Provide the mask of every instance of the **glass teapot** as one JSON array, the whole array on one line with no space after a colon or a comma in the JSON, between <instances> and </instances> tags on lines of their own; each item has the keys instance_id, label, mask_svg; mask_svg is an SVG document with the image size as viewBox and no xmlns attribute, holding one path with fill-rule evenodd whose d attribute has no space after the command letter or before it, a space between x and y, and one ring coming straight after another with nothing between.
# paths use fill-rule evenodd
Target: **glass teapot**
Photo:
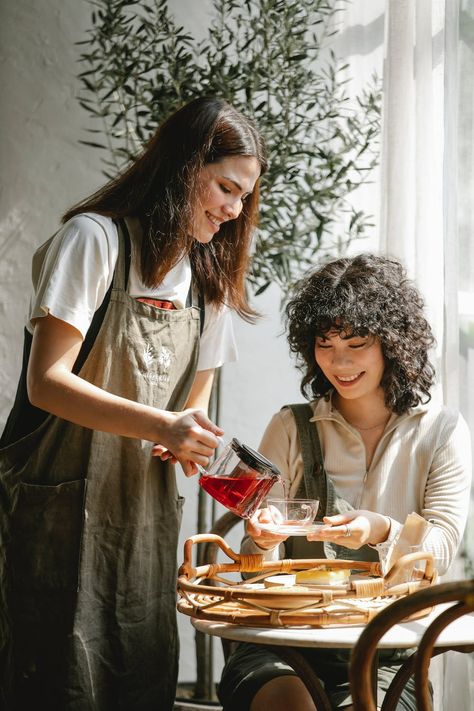
<instances>
[{"instance_id":1,"label":"glass teapot","mask_svg":"<svg viewBox=\"0 0 474 711\"><path fill-rule=\"evenodd\" d=\"M208 470L199 467L200 471L199 484L205 491L231 511L242 518L250 518L275 483L282 482L280 473L276 466L259 453L234 438L227 444Z\"/></svg>"}]
</instances>

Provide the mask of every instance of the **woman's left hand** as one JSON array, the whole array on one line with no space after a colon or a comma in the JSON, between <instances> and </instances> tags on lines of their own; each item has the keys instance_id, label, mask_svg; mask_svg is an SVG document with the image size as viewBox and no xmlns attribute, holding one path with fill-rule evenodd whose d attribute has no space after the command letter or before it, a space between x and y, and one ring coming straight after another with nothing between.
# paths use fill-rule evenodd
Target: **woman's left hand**
<instances>
[{"instance_id":1,"label":"woman's left hand","mask_svg":"<svg viewBox=\"0 0 474 711\"><path fill-rule=\"evenodd\" d=\"M341 514L323 517L323 521L326 525L315 533L308 534L307 539L311 541L327 541L353 549L357 549L366 544L375 545L386 540L390 531L390 519L386 516L366 510L356 510Z\"/></svg>"},{"instance_id":2,"label":"woman's left hand","mask_svg":"<svg viewBox=\"0 0 474 711\"><path fill-rule=\"evenodd\" d=\"M171 464L176 464L178 461L176 457L165 447L159 444L152 446L151 455L155 457L159 457L163 461L170 461Z\"/></svg>"}]
</instances>

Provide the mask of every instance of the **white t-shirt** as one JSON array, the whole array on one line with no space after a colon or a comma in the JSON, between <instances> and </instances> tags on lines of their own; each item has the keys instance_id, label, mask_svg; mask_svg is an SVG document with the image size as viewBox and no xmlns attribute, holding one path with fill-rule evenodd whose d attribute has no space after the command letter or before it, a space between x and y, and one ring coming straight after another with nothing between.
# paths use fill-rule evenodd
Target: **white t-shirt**
<instances>
[{"instance_id":1,"label":"white t-shirt","mask_svg":"<svg viewBox=\"0 0 474 711\"><path fill-rule=\"evenodd\" d=\"M26 327L32 334L33 330L32 320L49 314L72 325L85 337L95 312L102 302L111 283L118 255L118 233L112 219L93 213L85 213L73 217L56 233L47 250L41 246L34 255L32 268L33 290ZM197 370L201 371L218 367L224 363L238 360L230 309L226 307L217 308L211 304L206 304L204 326L200 341L200 352ZM132 248L128 290L131 296L173 301L177 308L184 308L191 281L191 267L188 257L184 258L167 273L162 283L153 290L141 283L139 267L139 257Z\"/></svg>"}]
</instances>

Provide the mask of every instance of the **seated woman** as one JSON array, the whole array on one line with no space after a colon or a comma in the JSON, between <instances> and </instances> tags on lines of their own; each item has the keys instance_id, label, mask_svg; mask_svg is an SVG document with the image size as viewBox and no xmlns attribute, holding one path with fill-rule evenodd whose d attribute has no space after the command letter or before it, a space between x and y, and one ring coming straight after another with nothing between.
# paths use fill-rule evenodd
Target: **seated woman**
<instances>
[{"instance_id":1,"label":"seated woman","mask_svg":"<svg viewBox=\"0 0 474 711\"><path fill-rule=\"evenodd\" d=\"M287 308L289 342L303 372L302 393L312 398L309 404L286 407L272 417L258 449L279 467L291 497L308 497L320 499L320 515L325 525L315 535L287 538L264 532L259 526L266 512L261 509L248 524L241 550L247 553L264 552L265 558L348 558L362 560L381 560L409 513L416 512L432 524L423 546L434 555L440 573L445 573L456 553L466 524L471 478L469 430L460 414L429 401L435 374L428 357L435 338L423 314L423 300L397 260L368 254L334 260L303 279ZM314 704L301 679L277 657L259 645L241 644L226 662L218 693L226 711L314 711ZM302 649L325 687L334 709L351 708L348 674L348 650ZM398 649L381 653L378 680L379 705L406 652ZM398 704L398 711L416 709L413 684L408 683Z\"/></svg>"}]
</instances>

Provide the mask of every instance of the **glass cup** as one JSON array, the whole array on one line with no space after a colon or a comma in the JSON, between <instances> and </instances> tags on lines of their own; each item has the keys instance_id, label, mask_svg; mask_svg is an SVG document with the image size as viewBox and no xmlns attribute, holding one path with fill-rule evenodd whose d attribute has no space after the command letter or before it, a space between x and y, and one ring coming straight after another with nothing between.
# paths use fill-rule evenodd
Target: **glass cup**
<instances>
[{"instance_id":1,"label":"glass cup","mask_svg":"<svg viewBox=\"0 0 474 711\"><path fill-rule=\"evenodd\" d=\"M319 505L319 501L314 499L297 499L275 498L268 498L266 502L269 515L271 520L269 525L274 529L290 534L294 531L302 532L305 529L310 529L315 519Z\"/></svg>"}]
</instances>

